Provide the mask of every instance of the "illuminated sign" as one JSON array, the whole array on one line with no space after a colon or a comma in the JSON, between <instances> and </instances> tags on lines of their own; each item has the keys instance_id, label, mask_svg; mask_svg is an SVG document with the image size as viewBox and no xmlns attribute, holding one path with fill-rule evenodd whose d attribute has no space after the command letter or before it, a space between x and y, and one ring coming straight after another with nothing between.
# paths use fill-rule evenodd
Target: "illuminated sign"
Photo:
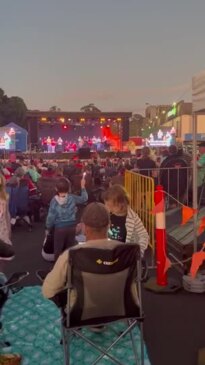
<instances>
[{"instance_id":1,"label":"illuminated sign","mask_svg":"<svg viewBox=\"0 0 205 365\"><path fill-rule=\"evenodd\" d=\"M153 141L149 141L149 146L154 147L169 147L171 145L171 141L161 140L163 141L155 140Z\"/></svg>"},{"instance_id":2,"label":"illuminated sign","mask_svg":"<svg viewBox=\"0 0 205 365\"><path fill-rule=\"evenodd\" d=\"M152 133L150 134L149 138L146 139L146 144L147 146L156 147L168 147L175 142L175 136L176 132L174 127L173 126L170 130L166 129L166 130L159 129L158 132Z\"/></svg>"},{"instance_id":3,"label":"illuminated sign","mask_svg":"<svg viewBox=\"0 0 205 365\"><path fill-rule=\"evenodd\" d=\"M177 108L178 107L174 106L173 107L167 114L167 116L168 118L173 117L177 115Z\"/></svg>"}]
</instances>

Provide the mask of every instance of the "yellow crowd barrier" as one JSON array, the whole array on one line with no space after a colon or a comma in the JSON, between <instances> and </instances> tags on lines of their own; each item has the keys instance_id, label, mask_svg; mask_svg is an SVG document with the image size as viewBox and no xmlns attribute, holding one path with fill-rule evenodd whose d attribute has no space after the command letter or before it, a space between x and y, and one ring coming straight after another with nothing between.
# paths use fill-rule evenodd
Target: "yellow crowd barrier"
<instances>
[{"instance_id":1,"label":"yellow crowd barrier","mask_svg":"<svg viewBox=\"0 0 205 365\"><path fill-rule=\"evenodd\" d=\"M155 246L155 224L154 215L150 213L154 207L154 179L150 177L147 177L137 173L130 171L125 171L125 187L129 195L130 199L130 205L133 210L138 214L147 230L150 237L150 245L154 254Z\"/></svg>"}]
</instances>

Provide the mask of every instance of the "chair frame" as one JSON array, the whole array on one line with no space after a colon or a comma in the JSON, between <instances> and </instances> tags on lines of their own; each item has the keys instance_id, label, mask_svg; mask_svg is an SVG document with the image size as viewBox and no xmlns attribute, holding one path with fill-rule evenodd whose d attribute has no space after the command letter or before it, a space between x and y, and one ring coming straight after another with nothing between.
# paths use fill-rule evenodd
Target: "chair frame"
<instances>
[{"instance_id":1,"label":"chair frame","mask_svg":"<svg viewBox=\"0 0 205 365\"><path fill-rule=\"evenodd\" d=\"M137 288L137 296L139 308L139 316L134 318L126 318L115 320L108 322L104 323L96 324L98 326L102 326L107 325L112 323L121 322L126 320L128 327L121 333L117 334L117 337L111 344L108 348L99 347L96 343L86 337L80 330L82 328L87 328L95 326L95 324L91 325L83 325L79 328L80 327L71 327L70 324L70 300L71 290L73 289L71 280L72 264L71 265L71 272L69 269L68 276L67 304L66 315L64 308L61 308L61 325L62 339L64 358L64 365L70 365L70 346L72 335L77 336L83 340L94 348L99 351L100 355L89 365L94 365L98 364L101 359L105 356L109 358L114 364L125 365L125 363L123 363L111 354L109 352L119 341L129 333L130 333L130 336L136 365L144 365L144 328L143 323L144 319L144 315L142 307L142 291L141 287L142 277L141 278L142 268L141 257L139 257L136 264L137 272L136 284ZM132 331L139 323L140 335L140 344L141 360L139 361L133 333Z\"/></svg>"}]
</instances>

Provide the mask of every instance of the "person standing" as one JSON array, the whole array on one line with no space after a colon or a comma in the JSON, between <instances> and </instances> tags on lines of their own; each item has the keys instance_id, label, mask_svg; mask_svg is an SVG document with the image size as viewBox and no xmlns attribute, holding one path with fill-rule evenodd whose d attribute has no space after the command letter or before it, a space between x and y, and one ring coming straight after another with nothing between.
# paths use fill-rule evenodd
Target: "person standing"
<instances>
[{"instance_id":1,"label":"person standing","mask_svg":"<svg viewBox=\"0 0 205 365\"><path fill-rule=\"evenodd\" d=\"M63 140L60 136L57 141L57 146L58 152L62 152L63 150Z\"/></svg>"},{"instance_id":2,"label":"person standing","mask_svg":"<svg viewBox=\"0 0 205 365\"><path fill-rule=\"evenodd\" d=\"M9 198L6 192L5 184L5 180L3 176L4 175L0 175L0 240L7 244L12 245L11 238L11 228L9 210L8 206L9 200Z\"/></svg>"},{"instance_id":3,"label":"person standing","mask_svg":"<svg viewBox=\"0 0 205 365\"><path fill-rule=\"evenodd\" d=\"M151 157L151 152L149 147L144 147L142 150L142 156L141 158L137 160L137 169L141 175L143 175L149 177L156 177L156 164L152 158Z\"/></svg>"},{"instance_id":4,"label":"person standing","mask_svg":"<svg viewBox=\"0 0 205 365\"><path fill-rule=\"evenodd\" d=\"M53 137L51 140L51 152L54 153L55 153L56 143L55 139Z\"/></svg>"},{"instance_id":5,"label":"person standing","mask_svg":"<svg viewBox=\"0 0 205 365\"><path fill-rule=\"evenodd\" d=\"M50 153L52 152L51 139L49 135L46 141L47 143L47 152Z\"/></svg>"}]
</instances>

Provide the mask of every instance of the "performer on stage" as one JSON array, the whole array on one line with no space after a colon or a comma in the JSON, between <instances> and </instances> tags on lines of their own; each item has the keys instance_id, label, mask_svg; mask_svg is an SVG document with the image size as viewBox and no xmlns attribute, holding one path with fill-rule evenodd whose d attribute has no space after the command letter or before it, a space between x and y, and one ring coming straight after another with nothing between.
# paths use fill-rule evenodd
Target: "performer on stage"
<instances>
[{"instance_id":1,"label":"performer on stage","mask_svg":"<svg viewBox=\"0 0 205 365\"><path fill-rule=\"evenodd\" d=\"M63 140L60 136L57 141L57 150L60 152L62 152L63 148Z\"/></svg>"},{"instance_id":2,"label":"performer on stage","mask_svg":"<svg viewBox=\"0 0 205 365\"><path fill-rule=\"evenodd\" d=\"M79 136L78 141L78 148L82 148L83 144L83 140L81 136Z\"/></svg>"},{"instance_id":3,"label":"performer on stage","mask_svg":"<svg viewBox=\"0 0 205 365\"><path fill-rule=\"evenodd\" d=\"M48 136L46 141L47 145L47 152L50 153L52 152L51 140L50 136Z\"/></svg>"},{"instance_id":4,"label":"performer on stage","mask_svg":"<svg viewBox=\"0 0 205 365\"><path fill-rule=\"evenodd\" d=\"M51 152L54 153L55 153L56 143L55 139L53 137L51 140Z\"/></svg>"},{"instance_id":5,"label":"performer on stage","mask_svg":"<svg viewBox=\"0 0 205 365\"><path fill-rule=\"evenodd\" d=\"M4 135L3 139L4 137L5 149L8 150L10 149L11 139L7 132L5 132Z\"/></svg>"},{"instance_id":6,"label":"performer on stage","mask_svg":"<svg viewBox=\"0 0 205 365\"><path fill-rule=\"evenodd\" d=\"M159 140L162 140L163 139L163 135L164 135L161 129L160 128L157 135Z\"/></svg>"},{"instance_id":7,"label":"performer on stage","mask_svg":"<svg viewBox=\"0 0 205 365\"><path fill-rule=\"evenodd\" d=\"M43 152L47 152L47 138L45 137L41 139L41 141Z\"/></svg>"},{"instance_id":8,"label":"performer on stage","mask_svg":"<svg viewBox=\"0 0 205 365\"><path fill-rule=\"evenodd\" d=\"M70 144L70 151L75 152L76 152L77 148L77 145L75 141L72 141Z\"/></svg>"},{"instance_id":9,"label":"performer on stage","mask_svg":"<svg viewBox=\"0 0 205 365\"><path fill-rule=\"evenodd\" d=\"M97 149L97 140L95 136L93 136L92 139L92 148L95 152Z\"/></svg>"},{"instance_id":10,"label":"performer on stage","mask_svg":"<svg viewBox=\"0 0 205 365\"><path fill-rule=\"evenodd\" d=\"M101 145L101 138L99 137L96 139L97 151L100 151L102 146Z\"/></svg>"}]
</instances>

